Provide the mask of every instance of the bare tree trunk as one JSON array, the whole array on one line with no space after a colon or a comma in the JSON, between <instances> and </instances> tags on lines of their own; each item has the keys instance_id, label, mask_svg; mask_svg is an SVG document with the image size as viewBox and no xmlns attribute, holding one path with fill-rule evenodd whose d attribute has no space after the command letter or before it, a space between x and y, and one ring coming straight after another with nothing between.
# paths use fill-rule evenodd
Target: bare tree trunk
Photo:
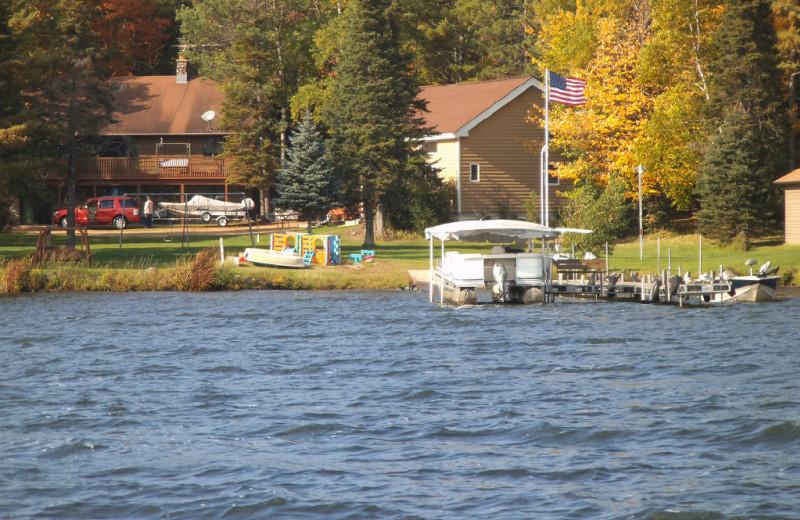
<instances>
[{"instance_id":1,"label":"bare tree trunk","mask_svg":"<svg viewBox=\"0 0 800 520\"><path fill-rule=\"evenodd\" d=\"M373 202L369 196L364 201L365 238L362 247L372 249L375 247L374 218L374 209Z\"/></svg>"},{"instance_id":2,"label":"bare tree trunk","mask_svg":"<svg viewBox=\"0 0 800 520\"><path fill-rule=\"evenodd\" d=\"M76 193L76 160L75 156L77 152L77 144L73 135L72 137L69 150L67 172L66 178L67 184L67 222L68 226L66 238L66 246L69 248L75 248L75 228L76 224L75 219Z\"/></svg>"},{"instance_id":3,"label":"bare tree trunk","mask_svg":"<svg viewBox=\"0 0 800 520\"><path fill-rule=\"evenodd\" d=\"M375 216L375 236L382 238L386 235L385 222L385 214L382 205L378 203L377 208L377 212Z\"/></svg>"},{"instance_id":4,"label":"bare tree trunk","mask_svg":"<svg viewBox=\"0 0 800 520\"><path fill-rule=\"evenodd\" d=\"M700 89L707 101L709 99L709 95L705 72L700 60L701 35L700 20L698 1L695 0L694 19L687 20L689 29L692 34L694 40L692 45L693 49L693 57L698 77Z\"/></svg>"},{"instance_id":5,"label":"bare tree trunk","mask_svg":"<svg viewBox=\"0 0 800 520\"><path fill-rule=\"evenodd\" d=\"M261 204L261 215L264 220L266 220L270 209L270 202L268 192L268 190L264 189L259 189L259 195Z\"/></svg>"}]
</instances>

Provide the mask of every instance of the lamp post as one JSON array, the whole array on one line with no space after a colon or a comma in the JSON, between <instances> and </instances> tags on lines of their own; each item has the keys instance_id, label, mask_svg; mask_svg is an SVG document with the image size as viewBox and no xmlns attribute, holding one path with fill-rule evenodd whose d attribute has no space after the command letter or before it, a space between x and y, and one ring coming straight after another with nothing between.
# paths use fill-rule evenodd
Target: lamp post
<instances>
[{"instance_id":1,"label":"lamp post","mask_svg":"<svg viewBox=\"0 0 800 520\"><path fill-rule=\"evenodd\" d=\"M643 235L642 212L642 174L644 169L642 165L640 164L637 169L638 171L638 191L639 213L639 234L640 256L640 260L643 260Z\"/></svg>"}]
</instances>

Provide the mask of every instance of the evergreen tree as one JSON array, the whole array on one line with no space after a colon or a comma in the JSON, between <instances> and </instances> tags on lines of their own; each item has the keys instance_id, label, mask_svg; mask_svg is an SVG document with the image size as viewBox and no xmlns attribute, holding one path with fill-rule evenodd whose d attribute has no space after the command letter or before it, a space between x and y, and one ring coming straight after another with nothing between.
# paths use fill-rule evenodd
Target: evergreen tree
<instances>
[{"instance_id":1,"label":"evergreen tree","mask_svg":"<svg viewBox=\"0 0 800 520\"><path fill-rule=\"evenodd\" d=\"M698 214L700 233L724 241L734 239L746 250L752 236L766 230L774 221L774 214L765 210L765 202L773 197L773 188L769 179L772 171L769 157L765 157L763 148L747 145L759 141L759 129L743 111L732 111L727 116L720 131L710 141L703 172L698 181L698 194L703 205Z\"/></svg>"},{"instance_id":2,"label":"evergreen tree","mask_svg":"<svg viewBox=\"0 0 800 520\"><path fill-rule=\"evenodd\" d=\"M701 232L722 239L738 238L742 247L748 247L753 234L763 231L765 224L774 221L780 199L778 191L772 182L785 172L788 164L785 145L788 133L787 118L775 48L775 34L768 0L731 0L720 27L714 35L714 44L719 56L709 64L709 115L714 128L700 172L698 193L702 209L699 214Z\"/></svg>"},{"instance_id":3,"label":"evergreen tree","mask_svg":"<svg viewBox=\"0 0 800 520\"><path fill-rule=\"evenodd\" d=\"M70 225L74 227L75 185L75 166L77 157L86 153L84 146L111 118L112 102L100 39L92 27L92 20L96 13L88 0L42 0L32 1L18 0L12 3L15 9L10 25L20 41L20 48L30 80L24 94L32 116L36 118L37 133L34 139L38 156L49 160L48 168L61 173L67 188L67 206ZM67 233L67 246L74 246L74 229Z\"/></svg>"},{"instance_id":4,"label":"evergreen tree","mask_svg":"<svg viewBox=\"0 0 800 520\"><path fill-rule=\"evenodd\" d=\"M191 48L191 57L199 60L202 74L218 81L225 98L220 127L233 133L225 142L225 155L233 158L234 172L227 182L261 190L262 196L261 212L266 213L270 204L268 197L275 177L284 159L288 129L291 123L290 100L301 84L313 75L312 38L320 21L319 4L309 0L278 0L270 2L254 2L250 0L198 0L179 11L178 17L182 23L182 30Z\"/></svg>"},{"instance_id":5,"label":"evergreen tree","mask_svg":"<svg viewBox=\"0 0 800 520\"><path fill-rule=\"evenodd\" d=\"M341 190L332 165L327 155L324 139L317 133L311 115L307 114L300 123L297 134L290 138L291 147L287 151L287 160L277 177L276 187L278 195L274 202L276 206L301 212L308 219L308 233L312 232L312 221L323 216L329 211L341 203Z\"/></svg>"},{"instance_id":6,"label":"evergreen tree","mask_svg":"<svg viewBox=\"0 0 800 520\"><path fill-rule=\"evenodd\" d=\"M784 72L788 93L788 109L790 114L792 131L789 142L789 169L792 170L800 166L798 159L798 149L800 149L800 90L800 11L796 0L773 0L772 7L775 14L775 22L777 34L777 46L781 59L778 67Z\"/></svg>"},{"instance_id":7,"label":"evergreen tree","mask_svg":"<svg viewBox=\"0 0 800 520\"><path fill-rule=\"evenodd\" d=\"M336 105L331 108L331 151L348 193L353 199L363 203L366 228L364 246L372 248L375 244L375 208L378 203L392 197L388 189L395 179L407 175L410 168L425 172L424 176L436 175L434 171L418 158L423 154L418 141L427 132L419 115L425 107L423 102L417 99L419 88L410 70L410 59L400 49L397 24L390 0L353 0L344 13L344 31L340 58L336 70L335 96Z\"/></svg>"},{"instance_id":8,"label":"evergreen tree","mask_svg":"<svg viewBox=\"0 0 800 520\"><path fill-rule=\"evenodd\" d=\"M17 172L17 166L29 141L30 129L29 122L25 116L24 103L22 95L24 83L24 69L17 50L18 40L10 29L8 22L11 14L9 4L4 2L0 4L0 230L10 225L12 218L10 209L14 202L14 195L10 187L11 181Z\"/></svg>"}]
</instances>

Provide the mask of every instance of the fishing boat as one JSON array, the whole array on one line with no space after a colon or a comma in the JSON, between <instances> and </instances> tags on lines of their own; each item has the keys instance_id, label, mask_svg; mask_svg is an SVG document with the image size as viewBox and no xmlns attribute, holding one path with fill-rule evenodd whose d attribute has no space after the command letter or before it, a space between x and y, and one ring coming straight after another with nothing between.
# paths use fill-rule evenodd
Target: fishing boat
<instances>
[{"instance_id":1,"label":"fishing boat","mask_svg":"<svg viewBox=\"0 0 800 520\"><path fill-rule=\"evenodd\" d=\"M760 302L775 300L777 287L781 277L776 274L779 269L779 266L772 267L771 262L765 262L754 275L753 270L753 266L757 264L757 260L751 259L744 263L750 268L750 275L727 277L731 286L731 290L718 296L719 301Z\"/></svg>"},{"instance_id":2,"label":"fishing boat","mask_svg":"<svg viewBox=\"0 0 800 520\"><path fill-rule=\"evenodd\" d=\"M293 249L286 249L279 251L261 248L246 248L239 259L239 263L246 262L257 266L301 269L306 267L303 257Z\"/></svg>"}]
</instances>

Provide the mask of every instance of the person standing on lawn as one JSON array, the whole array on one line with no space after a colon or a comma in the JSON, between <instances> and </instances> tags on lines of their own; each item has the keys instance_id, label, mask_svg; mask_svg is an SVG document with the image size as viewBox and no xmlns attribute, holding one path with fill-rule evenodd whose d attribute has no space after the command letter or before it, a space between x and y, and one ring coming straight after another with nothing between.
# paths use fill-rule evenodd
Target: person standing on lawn
<instances>
[{"instance_id":1,"label":"person standing on lawn","mask_svg":"<svg viewBox=\"0 0 800 520\"><path fill-rule=\"evenodd\" d=\"M150 197L151 196L146 196L146 199L143 210L144 222L144 228L153 228L153 223L154 203Z\"/></svg>"}]
</instances>

